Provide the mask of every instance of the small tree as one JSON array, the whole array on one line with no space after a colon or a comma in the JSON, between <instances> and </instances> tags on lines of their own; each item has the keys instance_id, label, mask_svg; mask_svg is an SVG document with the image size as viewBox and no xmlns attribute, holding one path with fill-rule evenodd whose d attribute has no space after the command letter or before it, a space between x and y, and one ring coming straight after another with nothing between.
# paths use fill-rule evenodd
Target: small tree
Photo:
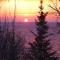
<instances>
[{"instance_id":1,"label":"small tree","mask_svg":"<svg viewBox=\"0 0 60 60\"><path fill-rule=\"evenodd\" d=\"M13 31L11 32L8 28L8 27L5 29L0 28L0 60L21 60L21 53L23 50L23 44L22 46L23 41L22 37L15 33L15 30L14 33L14 38L13 35ZM1 27L3 27L2 25Z\"/></svg>"},{"instance_id":2,"label":"small tree","mask_svg":"<svg viewBox=\"0 0 60 60\"><path fill-rule=\"evenodd\" d=\"M10 38L11 38L9 42L10 45L9 46L8 55L9 53L9 60L17 60L21 59L20 54L21 56L22 48L22 44L21 40L23 39L19 38L17 38L19 37L15 35L15 36L16 37L14 41L13 38L10 34ZM11 34L12 34L12 33L11 32Z\"/></svg>"}]
</instances>

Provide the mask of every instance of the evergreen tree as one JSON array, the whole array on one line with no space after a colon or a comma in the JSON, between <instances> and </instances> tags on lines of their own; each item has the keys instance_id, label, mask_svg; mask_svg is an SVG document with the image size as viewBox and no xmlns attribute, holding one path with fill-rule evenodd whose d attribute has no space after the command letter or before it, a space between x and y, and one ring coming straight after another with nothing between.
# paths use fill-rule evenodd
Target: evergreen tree
<instances>
[{"instance_id":1,"label":"evergreen tree","mask_svg":"<svg viewBox=\"0 0 60 60\"><path fill-rule=\"evenodd\" d=\"M20 54L21 56L22 49L23 45L22 47L22 41L20 40L23 40L19 37L15 35L15 37L13 41L13 37L14 36L10 35L10 38L9 45L10 43L8 52L9 58L9 60L21 60ZM12 34L12 33L11 32L11 34ZM11 40L11 38L12 38L12 39Z\"/></svg>"},{"instance_id":2,"label":"evergreen tree","mask_svg":"<svg viewBox=\"0 0 60 60\"><path fill-rule=\"evenodd\" d=\"M13 22L12 31L10 30L9 29L7 21L7 16L5 16L5 22L4 22L2 27L3 29L0 28L0 60L21 60L21 57L20 57L22 49L22 38L17 35L15 29L15 25L16 11L16 0L15 0L14 5L15 5L14 10L14 16L13 20L12 24Z\"/></svg>"},{"instance_id":3,"label":"evergreen tree","mask_svg":"<svg viewBox=\"0 0 60 60\"><path fill-rule=\"evenodd\" d=\"M23 52L23 48L22 41L23 43L22 39L23 41L22 37L15 33L15 30L13 35L13 31L11 32L8 28L8 27L5 29L0 28L0 60L21 60L21 56L20 58L21 54L22 50ZM3 27L2 25L1 27ZM14 34L14 38L13 36Z\"/></svg>"},{"instance_id":4,"label":"evergreen tree","mask_svg":"<svg viewBox=\"0 0 60 60\"><path fill-rule=\"evenodd\" d=\"M43 6L42 5L43 1L41 0L40 13L39 11L40 15L39 14L38 19L36 23L37 27L37 34L35 40L35 41L36 42L30 43L31 47L31 60L57 60L57 57L54 56L55 52L53 52L49 49L51 49L49 40L48 39L48 28L46 20L45 22L45 18L47 14L48 13L44 13L43 10Z\"/></svg>"}]
</instances>

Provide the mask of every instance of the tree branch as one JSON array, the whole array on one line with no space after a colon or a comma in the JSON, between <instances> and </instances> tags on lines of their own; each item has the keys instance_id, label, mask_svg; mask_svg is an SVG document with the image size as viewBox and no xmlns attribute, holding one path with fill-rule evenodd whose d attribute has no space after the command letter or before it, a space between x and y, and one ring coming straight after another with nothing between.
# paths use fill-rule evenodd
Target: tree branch
<instances>
[{"instance_id":1,"label":"tree branch","mask_svg":"<svg viewBox=\"0 0 60 60\"><path fill-rule=\"evenodd\" d=\"M57 11L57 12L59 15L60 17L60 13L59 9L55 8L50 5L49 6L49 7L56 11Z\"/></svg>"}]
</instances>

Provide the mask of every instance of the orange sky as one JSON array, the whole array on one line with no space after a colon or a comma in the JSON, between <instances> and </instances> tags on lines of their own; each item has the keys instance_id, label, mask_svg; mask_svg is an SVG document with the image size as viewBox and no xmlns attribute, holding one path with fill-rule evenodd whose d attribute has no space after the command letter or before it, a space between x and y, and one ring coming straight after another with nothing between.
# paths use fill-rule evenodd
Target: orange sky
<instances>
[{"instance_id":1,"label":"orange sky","mask_svg":"<svg viewBox=\"0 0 60 60\"><path fill-rule=\"evenodd\" d=\"M29 21L33 21L34 20L33 16L34 17L38 14L39 10L39 8L38 8L40 4L39 0L16 0L16 19L17 17L18 21L22 21L23 22L26 17ZM0 9L1 18L2 17L6 15L9 19L9 17L13 19L14 7L14 0L9 0L9 3L8 0L1 0ZM43 4L44 8L44 12L48 12L47 11L51 12L53 10L49 7L48 6L50 3L53 7L54 3L53 5L51 1L53 0L44 0ZM55 3L55 0L52 1ZM33 18L33 19L32 20L32 18Z\"/></svg>"}]
</instances>

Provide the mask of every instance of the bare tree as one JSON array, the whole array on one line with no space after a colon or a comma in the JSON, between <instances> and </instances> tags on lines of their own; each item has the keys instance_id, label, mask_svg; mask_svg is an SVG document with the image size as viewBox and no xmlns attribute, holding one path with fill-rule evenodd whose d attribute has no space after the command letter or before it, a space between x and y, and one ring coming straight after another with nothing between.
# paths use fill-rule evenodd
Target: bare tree
<instances>
[{"instance_id":1,"label":"bare tree","mask_svg":"<svg viewBox=\"0 0 60 60\"><path fill-rule=\"evenodd\" d=\"M55 3L56 6L54 7L49 4L49 7L56 11L60 17L60 6L58 9L57 7L58 5L57 4L57 0L56 1L56 5ZM59 1L60 3L60 0ZM54 4L54 3L53 2L53 4Z\"/></svg>"}]
</instances>

